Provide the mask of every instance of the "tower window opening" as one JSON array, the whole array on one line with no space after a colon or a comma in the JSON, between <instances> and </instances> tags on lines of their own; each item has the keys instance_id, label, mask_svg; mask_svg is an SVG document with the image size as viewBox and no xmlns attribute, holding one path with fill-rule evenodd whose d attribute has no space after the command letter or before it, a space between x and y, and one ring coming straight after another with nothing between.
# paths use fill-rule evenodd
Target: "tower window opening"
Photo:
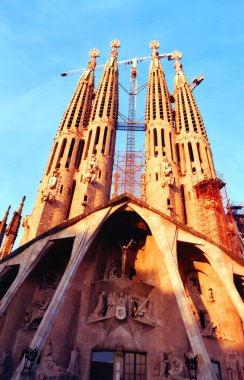
<instances>
[{"instance_id":1,"label":"tower window opening","mask_svg":"<svg viewBox=\"0 0 244 380\"><path fill-rule=\"evenodd\" d=\"M81 140L79 143L76 155L75 162L75 169L78 169L79 168L82 156L84 147L84 140Z\"/></svg>"},{"instance_id":2,"label":"tower window opening","mask_svg":"<svg viewBox=\"0 0 244 380\"><path fill-rule=\"evenodd\" d=\"M111 156L112 155L112 151L113 139L113 129L111 132L110 139L109 150L108 154Z\"/></svg>"},{"instance_id":3,"label":"tower window opening","mask_svg":"<svg viewBox=\"0 0 244 380\"><path fill-rule=\"evenodd\" d=\"M93 152L91 153L95 154L97 153L97 149L96 149L99 142L100 132L100 127L97 127L95 137L93 149Z\"/></svg>"},{"instance_id":4,"label":"tower window opening","mask_svg":"<svg viewBox=\"0 0 244 380\"><path fill-rule=\"evenodd\" d=\"M167 199L167 206L170 206L171 205L171 201L169 197Z\"/></svg>"},{"instance_id":5,"label":"tower window opening","mask_svg":"<svg viewBox=\"0 0 244 380\"><path fill-rule=\"evenodd\" d=\"M200 149L200 145L198 141L197 143L197 149L200 163L202 163L201 153Z\"/></svg>"},{"instance_id":6,"label":"tower window opening","mask_svg":"<svg viewBox=\"0 0 244 380\"><path fill-rule=\"evenodd\" d=\"M165 141L164 134L164 130L162 127L161 131L161 135L162 147L165 147Z\"/></svg>"},{"instance_id":7,"label":"tower window opening","mask_svg":"<svg viewBox=\"0 0 244 380\"><path fill-rule=\"evenodd\" d=\"M60 166L61 160L64 154L65 149L67 141L67 140L65 137L62 142L62 143L59 154L56 165L56 168L60 168Z\"/></svg>"},{"instance_id":8,"label":"tower window opening","mask_svg":"<svg viewBox=\"0 0 244 380\"><path fill-rule=\"evenodd\" d=\"M58 144L58 142L56 142L54 147L53 151L48 167L46 174L47 175L49 174L51 167L53 163L54 158L57 150Z\"/></svg>"},{"instance_id":9,"label":"tower window opening","mask_svg":"<svg viewBox=\"0 0 244 380\"><path fill-rule=\"evenodd\" d=\"M158 144L157 133L157 131L155 127L153 130L153 135L154 151L154 156L156 157L158 156L158 152L157 148Z\"/></svg>"},{"instance_id":10,"label":"tower window opening","mask_svg":"<svg viewBox=\"0 0 244 380\"><path fill-rule=\"evenodd\" d=\"M104 154L105 150L106 142L107 137L108 127L105 127L104 132L102 144L102 152L101 150L102 154Z\"/></svg>"},{"instance_id":11,"label":"tower window opening","mask_svg":"<svg viewBox=\"0 0 244 380\"><path fill-rule=\"evenodd\" d=\"M176 149L177 159L179 163L181 161L180 152L179 145L180 144L176 143Z\"/></svg>"},{"instance_id":12,"label":"tower window opening","mask_svg":"<svg viewBox=\"0 0 244 380\"><path fill-rule=\"evenodd\" d=\"M65 166L65 168L69 168L70 163L74 147L75 141L74 137L71 142L67 158Z\"/></svg>"},{"instance_id":13,"label":"tower window opening","mask_svg":"<svg viewBox=\"0 0 244 380\"><path fill-rule=\"evenodd\" d=\"M90 130L88 138L85 152L85 156L84 158L86 161L86 157L87 158L90 145L91 138L92 134L92 130L91 132Z\"/></svg>"},{"instance_id":14,"label":"tower window opening","mask_svg":"<svg viewBox=\"0 0 244 380\"><path fill-rule=\"evenodd\" d=\"M171 157L172 161L174 161L174 157L172 143L172 136L170 131L169 135L170 145Z\"/></svg>"},{"instance_id":15,"label":"tower window opening","mask_svg":"<svg viewBox=\"0 0 244 380\"><path fill-rule=\"evenodd\" d=\"M187 216L186 209L185 194L185 189L184 185L181 185L180 187L182 200L183 208L183 216L184 220L183 221L184 224L187 224Z\"/></svg>"},{"instance_id":16,"label":"tower window opening","mask_svg":"<svg viewBox=\"0 0 244 380\"><path fill-rule=\"evenodd\" d=\"M192 145L189 141L188 144L188 148L190 160L192 162L194 162L194 157L193 152Z\"/></svg>"},{"instance_id":17,"label":"tower window opening","mask_svg":"<svg viewBox=\"0 0 244 380\"><path fill-rule=\"evenodd\" d=\"M151 155L151 148L150 133L150 129L148 132L148 149L149 159Z\"/></svg>"},{"instance_id":18,"label":"tower window opening","mask_svg":"<svg viewBox=\"0 0 244 380\"><path fill-rule=\"evenodd\" d=\"M63 185L61 185L60 190L60 194L62 194L63 189Z\"/></svg>"},{"instance_id":19,"label":"tower window opening","mask_svg":"<svg viewBox=\"0 0 244 380\"><path fill-rule=\"evenodd\" d=\"M83 200L85 202L87 202L88 198L88 196L86 195L84 195Z\"/></svg>"},{"instance_id":20,"label":"tower window opening","mask_svg":"<svg viewBox=\"0 0 244 380\"><path fill-rule=\"evenodd\" d=\"M156 180L157 182L159 178L158 173L155 173Z\"/></svg>"}]
</instances>

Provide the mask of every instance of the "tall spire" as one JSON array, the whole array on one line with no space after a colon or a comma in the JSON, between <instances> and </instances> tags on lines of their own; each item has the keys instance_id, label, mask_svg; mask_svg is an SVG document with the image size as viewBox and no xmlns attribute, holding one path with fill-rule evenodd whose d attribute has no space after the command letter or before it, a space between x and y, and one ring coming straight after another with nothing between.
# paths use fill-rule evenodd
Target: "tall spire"
<instances>
[{"instance_id":1,"label":"tall spire","mask_svg":"<svg viewBox=\"0 0 244 380\"><path fill-rule=\"evenodd\" d=\"M174 67L176 72L175 77L175 88L174 92L175 100L175 116L177 136L177 149L181 162L181 171L183 175L188 174L192 176L196 174L201 177L216 178L216 176L210 148L205 129L204 124L189 83L183 71L182 65L180 61L182 54L176 50L172 55L172 57L175 61Z\"/></svg>"},{"instance_id":2,"label":"tall spire","mask_svg":"<svg viewBox=\"0 0 244 380\"><path fill-rule=\"evenodd\" d=\"M74 129L80 132L85 128L87 128L92 101L92 99L94 88L94 72L96 65L96 58L100 56L99 50L95 49L90 50L89 53L91 59L88 63L87 69L86 69L78 82L77 86L74 93L61 121L59 129L59 134L65 129L70 130Z\"/></svg>"},{"instance_id":3,"label":"tall spire","mask_svg":"<svg viewBox=\"0 0 244 380\"><path fill-rule=\"evenodd\" d=\"M84 152L80 169L80 174L76 173L76 187L70 212L70 216L74 216L85 211L90 211L95 207L104 204L109 200L111 187L116 132L118 112L118 72L117 63L118 49L121 43L117 40L111 42L111 51L110 56L106 64L99 84L96 93L92 108L88 129L86 133Z\"/></svg>"},{"instance_id":4,"label":"tall spire","mask_svg":"<svg viewBox=\"0 0 244 380\"><path fill-rule=\"evenodd\" d=\"M177 136L176 141L177 154L180 162L180 180L182 196L184 200L185 218L185 222L195 229L207 235L218 242L228 245L229 243L227 224L222 202L220 189L224 184L216 175L210 147L207 137L203 121L192 92L192 88L189 83L183 71L182 65L180 61L182 54L177 51L172 54L172 58L175 59L175 83L174 88L175 106L175 116Z\"/></svg>"},{"instance_id":5,"label":"tall spire","mask_svg":"<svg viewBox=\"0 0 244 380\"><path fill-rule=\"evenodd\" d=\"M11 206L9 206L1 222L0 223L0 248L2 243L2 242L4 238L5 233L7 225L7 221L9 213Z\"/></svg>"},{"instance_id":6,"label":"tall spire","mask_svg":"<svg viewBox=\"0 0 244 380\"><path fill-rule=\"evenodd\" d=\"M20 205L18 209L18 210L13 213L13 216L5 232L6 236L5 240L4 241L0 256L1 259L10 253L14 244L15 240L16 240L20 224L22 213L22 211L26 197L24 196Z\"/></svg>"},{"instance_id":7,"label":"tall spire","mask_svg":"<svg viewBox=\"0 0 244 380\"><path fill-rule=\"evenodd\" d=\"M26 217L24 221L24 232L21 241L22 244L40 234L69 218L69 213L76 182L74 177L79 168L81 162L85 140L85 134L87 127L91 109L94 90L94 72L96 65L96 59L99 55L98 49L92 49L89 53L91 58L88 63L87 68L79 80L78 84L61 122L51 151L50 156L38 193L35 205L31 215Z\"/></svg>"},{"instance_id":8,"label":"tall spire","mask_svg":"<svg viewBox=\"0 0 244 380\"><path fill-rule=\"evenodd\" d=\"M164 73L158 54L159 42L153 41L148 45L152 50L152 58L149 73L146 107L146 177L145 188L146 202L154 204L158 209L179 220L182 220L181 211L181 199L179 190L178 169L175 147L175 133L173 123L173 112L172 110L170 96L166 82Z\"/></svg>"}]
</instances>

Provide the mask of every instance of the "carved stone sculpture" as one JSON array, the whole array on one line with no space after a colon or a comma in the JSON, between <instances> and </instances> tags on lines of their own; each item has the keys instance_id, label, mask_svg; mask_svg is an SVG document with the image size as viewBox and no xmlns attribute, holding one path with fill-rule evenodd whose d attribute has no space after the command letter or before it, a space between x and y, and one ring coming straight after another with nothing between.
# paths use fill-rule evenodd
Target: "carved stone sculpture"
<instances>
[{"instance_id":1,"label":"carved stone sculpture","mask_svg":"<svg viewBox=\"0 0 244 380\"><path fill-rule=\"evenodd\" d=\"M126 318L131 318L141 323L153 326L155 326L156 322L152 314L152 304L148 296L147 298L136 295L127 295L122 292L118 293L114 292L107 293L103 290L98 297L98 302L94 310L90 315L87 322L93 322L101 320L115 317L120 320L124 320Z\"/></svg>"},{"instance_id":2,"label":"carved stone sculpture","mask_svg":"<svg viewBox=\"0 0 244 380\"><path fill-rule=\"evenodd\" d=\"M84 183L88 182L95 183L99 172L100 171L99 162L98 162L95 154L94 153L91 157L90 162L89 160L88 164L84 177L83 181Z\"/></svg>"},{"instance_id":3,"label":"carved stone sculpture","mask_svg":"<svg viewBox=\"0 0 244 380\"><path fill-rule=\"evenodd\" d=\"M4 350L0 355L0 379L2 379L2 375L8 376L7 375L10 373L11 369L11 355L9 351L10 350Z\"/></svg>"},{"instance_id":4,"label":"carved stone sculpture","mask_svg":"<svg viewBox=\"0 0 244 380\"><path fill-rule=\"evenodd\" d=\"M166 184L170 185L173 185L174 181L173 173L171 164L169 162L167 158L165 157L163 160L162 170L163 172L162 186L163 188Z\"/></svg>"},{"instance_id":5,"label":"carved stone sculpture","mask_svg":"<svg viewBox=\"0 0 244 380\"><path fill-rule=\"evenodd\" d=\"M56 198L56 190L58 182L59 173L55 170L51 176L49 178L46 188L42 193L42 202L46 201L52 203Z\"/></svg>"},{"instance_id":6,"label":"carved stone sculpture","mask_svg":"<svg viewBox=\"0 0 244 380\"><path fill-rule=\"evenodd\" d=\"M183 370L184 366L183 365L183 361L175 356L172 352L169 352L168 356L169 368L169 374L172 379L173 379L176 377L183 377Z\"/></svg>"},{"instance_id":7,"label":"carved stone sculpture","mask_svg":"<svg viewBox=\"0 0 244 380\"><path fill-rule=\"evenodd\" d=\"M172 351L168 352L161 352L159 355L159 364L154 368L153 373L154 377L161 380L171 379L174 380L179 379L183 380L184 379L183 374L184 364L183 366L183 361L174 355Z\"/></svg>"},{"instance_id":8,"label":"carved stone sculpture","mask_svg":"<svg viewBox=\"0 0 244 380\"><path fill-rule=\"evenodd\" d=\"M95 320L105 316L106 315L107 307L107 299L105 291L102 291L98 298L98 302L97 305L94 310L90 316L90 319L94 319Z\"/></svg>"},{"instance_id":9,"label":"carved stone sculpture","mask_svg":"<svg viewBox=\"0 0 244 380\"><path fill-rule=\"evenodd\" d=\"M118 266L115 260L111 258L110 265L107 275L108 279L111 280L118 278Z\"/></svg>"},{"instance_id":10,"label":"carved stone sculpture","mask_svg":"<svg viewBox=\"0 0 244 380\"><path fill-rule=\"evenodd\" d=\"M226 354L225 359L225 364L228 375L228 380L243 380L244 378L244 372L242 359L240 357L237 352L230 352Z\"/></svg>"},{"instance_id":11,"label":"carved stone sculpture","mask_svg":"<svg viewBox=\"0 0 244 380\"><path fill-rule=\"evenodd\" d=\"M75 347L71 352L70 356L70 360L69 365L66 371L68 376L68 379L74 379L79 377L80 371L80 352L79 347Z\"/></svg>"},{"instance_id":12,"label":"carved stone sculpture","mask_svg":"<svg viewBox=\"0 0 244 380\"><path fill-rule=\"evenodd\" d=\"M26 312L25 321L25 325L24 329L28 330L33 329L37 329L48 307L51 300L50 298L46 298L48 299L44 299L35 302L27 308Z\"/></svg>"},{"instance_id":13,"label":"carved stone sculpture","mask_svg":"<svg viewBox=\"0 0 244 380\"><path fill-rule=\"evenodd\" d=\"M49 340L42 352L40 364L36 372L36 379L39 380L57 380L61 378L66 374L66 370L60 366L56 364L52 356L52 344L51 340Z\"/></svg>"}]
</instances>

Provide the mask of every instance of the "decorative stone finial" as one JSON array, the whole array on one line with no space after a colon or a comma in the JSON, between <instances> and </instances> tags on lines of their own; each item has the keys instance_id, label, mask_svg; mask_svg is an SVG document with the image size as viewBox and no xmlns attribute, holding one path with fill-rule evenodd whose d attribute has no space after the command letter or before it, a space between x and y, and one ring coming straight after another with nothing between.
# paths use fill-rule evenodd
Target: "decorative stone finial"
<instances>
[{"instance_id":1,"label":"decorative stone finial","mask_svg":"<svg viewBox=\"0 0 244 380\"><path fill-rule=\"evenodd\" d=\"M93 58L94 57L100 57L100 51L98 49L94 48L95 49L91 49L89 52L89 56Z\"/></svg>"},{"instance_id":2,"label":"decorative stone finial","mask_svg":"<svg viewBox=\"0 0 244 380\"><path fill-rule=\"evenodd\" d=\"M172 53L171 58L176 60L175 61L174 66L176 73L180 73L178 72L182 71L182 65L179 60L182 58L182 53L178 51L176 51Z\"/></svg>"},{"instance_id":3,"label":"decorative stone finial","mask_svg":"<svg viewBox=\"0 0 244 380\"><path fill-rule=\"evenodd\" d=\"M94 70L96 66L96 57L99 57L100 55L100 54L99 50L94 48L89 51L89 56L90 54L91 59L88 63L88 67L87 76L89 72L90 71L94 71Z\"/></svg>"},{"instance_id":4,"label":"decorative stone finial","mask_svg":"<svg viewBox=\"0 0 244 380\"><path fill-rule=\"evenodd\" d=\"M155 41L151 41L149 44L149 46L152 50L153 48L153 51L157 51L158 47L159 49L160 43L159 42L154 40Z\"/></svg>"},{"instance_id":5,"label":"decorative stone finial","mask_svg":"<svg viewBox=\"0 0 244 380\"><path fill-rule=\"evenodd\" d=\"M118 40L114 40L110 42L112 43L110 44L112 48L118 49L116 48L120 47L120 42Z\"/></svg>"},{"instance_id":6,"label":"decorative stone finial","mask_svg":"<svg viewBox=\"0 0 244 380\"><path fill-rule=\"evenodd\" d=\"M174 51L171 56L173 58L171 59L180 60L182 57L182 53L178 51Z\"/></svg>"},{"instance_id":7,"label":"decorative stone finial","mask_svg":"<svg viewBox=\"0 0 244 380\"><path fill-rule=\"evenodd\" d=\"M113 40L110 45L111 45L112 49L112 51L110 55L112 58L116 59L118 55L118 53L117 48L120 47L120 42L117 40Z\"/></svg>"}]
</instances>

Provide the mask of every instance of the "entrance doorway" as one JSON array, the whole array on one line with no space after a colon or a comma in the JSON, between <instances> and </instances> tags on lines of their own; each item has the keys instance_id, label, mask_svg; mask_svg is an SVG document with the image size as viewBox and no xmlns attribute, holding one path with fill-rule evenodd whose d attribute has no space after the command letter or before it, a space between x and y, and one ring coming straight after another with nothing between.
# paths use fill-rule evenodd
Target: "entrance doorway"
<instances>
[{"instance_id":1,"label":"entrance doorway","mask_svg":"<svg viewBox=\"0 0 244 380\"><path fill-rule=\"evenodd\" d=\"M93 351L92 356L91 371L90 376L90 380L113 380L114 355L114 352L106 351Z\"/></svg>"}]
</instances>

